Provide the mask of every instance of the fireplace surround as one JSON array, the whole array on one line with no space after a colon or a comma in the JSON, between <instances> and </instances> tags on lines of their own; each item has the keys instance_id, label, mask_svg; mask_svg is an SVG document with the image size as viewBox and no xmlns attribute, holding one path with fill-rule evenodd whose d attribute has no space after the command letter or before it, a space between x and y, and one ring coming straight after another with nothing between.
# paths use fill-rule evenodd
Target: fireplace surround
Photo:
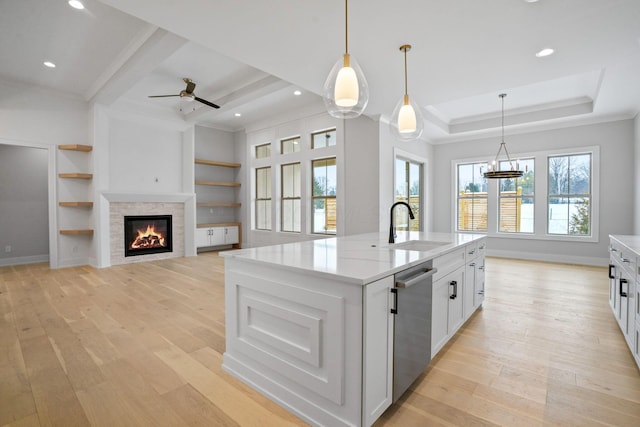
<instances>
[{"instance_id":1,"label":"fireplace surround","mask_svg":"<svg viewBox=\"0 0 640 427\"><path fill-rule=\"evenodd\" d=\"M124 218L124 257L170 252L173 251L172 215L126 215Z\"/></svg>"}]
</instances>

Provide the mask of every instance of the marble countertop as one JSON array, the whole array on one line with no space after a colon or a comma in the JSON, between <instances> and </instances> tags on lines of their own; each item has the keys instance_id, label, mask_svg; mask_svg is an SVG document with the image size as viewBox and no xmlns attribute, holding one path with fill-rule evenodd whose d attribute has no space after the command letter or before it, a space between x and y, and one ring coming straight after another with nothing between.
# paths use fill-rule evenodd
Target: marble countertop
<instances>
[{"instance_id":1,"label":"marble countertop","mask_svg":"<svg viewBox=\"0 0 640 427\"><path fill-rule=\"evenodd\" d=\"M398 232L395 244L388 244L388 233L371 233L252 248L220 252L221 256L280 267L286 269L324 277L330 276L348 282L364 285L441 255L486 236L479 234L409 232ZM401 247L403 243L416 240L442 243L426 250L410 250Z\"/></svg>"},{"instance_id":2,"label":"marble countertop","mask_svg":"<svg viewBox=\"0 0 640 427\"><path fill-rule=\"evenodd\" d=\"M610 237L615 239L624 245L632 251L636 253L637 256L640 256L640 235L610 235Z\"/></svg>"}]
</instances>

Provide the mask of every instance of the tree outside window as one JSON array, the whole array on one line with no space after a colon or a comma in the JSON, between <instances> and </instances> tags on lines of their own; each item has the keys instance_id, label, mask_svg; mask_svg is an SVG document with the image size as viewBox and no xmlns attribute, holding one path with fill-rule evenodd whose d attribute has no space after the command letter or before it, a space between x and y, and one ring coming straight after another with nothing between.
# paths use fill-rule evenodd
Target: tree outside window
<instances>
[{"instance_id":1,"label":"tree outside window","mask_svg":"<svg viewBox=\"0 0 640 427\"><path fill-rule=\"evenodd\" d=\"M591 235L591 183L592 157L591 153L555 156L548 157L548 224L547 229L549 234L587 236Z\"/></svg>"}]
</instances>

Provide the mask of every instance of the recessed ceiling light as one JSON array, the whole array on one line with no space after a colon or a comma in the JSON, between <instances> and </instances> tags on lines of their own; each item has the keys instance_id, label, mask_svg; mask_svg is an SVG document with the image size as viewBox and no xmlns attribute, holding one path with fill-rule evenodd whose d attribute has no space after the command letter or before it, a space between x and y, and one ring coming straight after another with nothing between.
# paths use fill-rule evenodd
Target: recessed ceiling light
<instances>
[{"instance_id":1,"label":"recessed ceiling light","mask_svg":"<svg viewBox=\"0 0 640 427\"><path fill-rule=\"evenodd\" d=\"M538 2L540 0L524 0L525 2L530 3Z\"/></svg>"},{"instance_id":2,"label":"recessed ceiling light","mask_svg":"<svg viewBox=\"0 0 640 427\"><path fill-rule=\"evenodd\" d=\"M243 115L240 113L235 113L234 116L236 117L240 117Z\"/></svg>"},{"instance_id":3,"label":"recessed ceiling light","mask_svg":"<svg viewBox=\"0 0 640 427\"><path fill-rule=\"evenodd\" d=\"M69 0L68 3L70 6L76 9L81 10L85 8L82 2L78 0Z\"/></svg>"},{"instance_id":4,"label":"recessed ceiling light","mask_svg":"<svg viewBox=\"0 0 640 427\"><path fill-rule=\"evenodd\" d=\"M303 93L299 90L295 90L294 93L294 95L299 96Z\"/></svg>"},{"instance_id":5,"label":"recessed ceiling light","mask_svg":"<svg viewBox=\"0 0 640 427\"><path fill-rule=\"evenodd\" d=\"M46 67L51 68L55 68L56 66L56 64L52 62L48 61L44 61L43 63Z\"/></svg>"},{"instance_id":6,"label":"recessed ceiling light","mask_svg":"<svg viewBox=\"0 0 640 427\"><path fill-rule=\"evenodd\" d=\"M545 48L536 53L536 57L545 57L550 55L554 53L554 49L550 48Z\"/></svg>"}]
</instances>

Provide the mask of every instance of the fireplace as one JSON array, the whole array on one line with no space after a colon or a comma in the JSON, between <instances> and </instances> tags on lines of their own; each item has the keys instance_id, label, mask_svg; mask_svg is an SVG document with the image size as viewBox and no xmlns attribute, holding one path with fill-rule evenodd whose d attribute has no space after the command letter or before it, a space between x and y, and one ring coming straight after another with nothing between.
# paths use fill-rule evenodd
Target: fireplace
<instances>
[{"instance_id":1,"label":"fireplace","mask_svg":"<svg viewBox=\"0 0 640 427\"><path fill-rule=\"evenodd\" d=\"M173 248L172 241L172 215L148 215L144 216L124 216L124 235L125 257L152 254L166 252L172 252Z\"/></svg>"}]
</instances>

